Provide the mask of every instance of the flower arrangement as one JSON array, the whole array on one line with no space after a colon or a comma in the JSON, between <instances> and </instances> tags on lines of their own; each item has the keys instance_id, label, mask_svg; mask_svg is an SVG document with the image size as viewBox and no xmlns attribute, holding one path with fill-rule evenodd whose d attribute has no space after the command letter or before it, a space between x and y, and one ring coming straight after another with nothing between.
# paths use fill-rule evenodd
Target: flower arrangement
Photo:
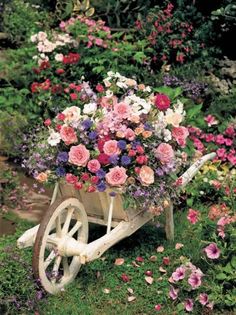
<instances>
[{"instance_id":1,"label":"flower arrangement","mask_svg":"<svg viewBox=\"0 0 236 315\"><path fill-rule=\"evenodd\" d=\"M143 84L139 84L133 79L122 76L118 73L108 72L108 76L103 83L96 86L96 93L90 88L87 82L73 85L74 105L69 107L58 113L53 120L48 119L43 123L46 127L41 131L38 143L33 148L34 153L30 156L28 163L33 170L35 178L40 182L52 182L62 179L79 190L83 188L88 192L103 192L108 188L124 192L129 204L138 200L142 203L143 207L147 207L158 214L163 210L160 201L168 196L174 197L176 193L176 186L177 173L186 162L187 156L184 150L188 134L188 129L182 125L185 114L182 103L178 100L173 101L165 94L155 94L152 88Z\"/></svg>"}]
</instances>

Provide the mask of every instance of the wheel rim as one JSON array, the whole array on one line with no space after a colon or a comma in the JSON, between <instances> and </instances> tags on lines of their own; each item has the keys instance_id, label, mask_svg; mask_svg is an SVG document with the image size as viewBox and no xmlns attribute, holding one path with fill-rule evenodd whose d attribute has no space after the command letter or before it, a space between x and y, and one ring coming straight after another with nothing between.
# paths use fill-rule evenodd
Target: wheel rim
<instances>
[{"instance_id":1,"label":"wheel rim","mask_svg":"<svg viewBox=\"0 0 236 315\"><path fill-rule=\"evenodd\" d=\"M86 213L82 204L75 198L68 198L60 202L55 202L51 207L41 223L36 239L34 248L33 267L35 275L39 280L47 292L55 294L60 291L75 278L81 266L80 256L65 257L58 249L59 242L67 237L71 237L82 243L87 243L88 239L88 222Z\"/></svg>"}]
</instances>

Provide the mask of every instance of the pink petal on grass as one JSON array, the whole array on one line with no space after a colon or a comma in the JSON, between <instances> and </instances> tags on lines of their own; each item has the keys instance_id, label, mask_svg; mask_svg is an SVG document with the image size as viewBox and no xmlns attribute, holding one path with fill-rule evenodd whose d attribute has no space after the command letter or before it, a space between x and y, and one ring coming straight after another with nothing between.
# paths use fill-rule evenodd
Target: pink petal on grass
<instances>
[{"instance_id":1,"label":"pink petal on grass","mask_svg":"<svg viewBox=\"0 0 236 315\"><path fill-rule=\"evenodd\" d=\"M139 256L136 258L137 263L138 262L144 262L144 258Z\"/></svg>"},{"instance_id":2,"label":"pink petal on grass","mask_svg":"<svg viewBox=\"0 0 236 315\"><path fill-rule=\"evenodd\" d=\"M157 256L153 255L149 257L149 261L154 262L158 261L157 260Z\"/></svg>"},{"instance_id":3,"label":"pink petal on grass","mask_svg":"<svg viewBox=\"0 0 236 315\"><path fill-rule=\"evenodd\" d=\"M176 243L175 248L177 250L181 249L184 245L181 243Z\"/></svg>"},{"instance_id":4,"label":"pink petal on grass","mask_svg":"<svg viewBox=\"0 0 236 315\"><path fill-rule=\"evenodd\" d=\"M137 298L134 296L128 296L127 300L128 298L128 302L131 302L135 300Z\"/></svg>"},{"instance_id":5,"label":"pink petal on grass","mask_svg":"<svg viewBox=\"0 0 236 315\"><path fill-rule=\"evenodd\" d=\"M154 279L152 278L154 277L146 276L145 277L145 281L149 284L151 285L152 284Z\"/></svg>"},{"instance_id":6,"label":"pink petal on grass","mask_svg":"<svg viewBox=\"0 0 236 315\"><path fill-rule=\"evenodd\" d=\"M159 271L163 273L167 273L167 271L161 266L159 269Z\"/></svg>"},{"instance_id":7,"label":"pink petal on grass","mask_svg":"<svg viewBox=\"0 0 236 315\"><path fill-rule=\"evenodd\" d=\"M117 258L114 263L115 265L119 266L124 264L125 260L122 258Z\"/></svg>"},{"instance_id":8,"label":"pink petal on grass","mask_svg":"<svg viewBox=\"0 0 236 315\"><path fill-rule=\"evenodd\" d=\"M133 292L135 291L131 288L127 288L127 291L131 294L135 293Z\"/></svg>"},{"instance_id":9,"label":"pink petal on grass","mask_svg":"<svg viewBox=\"0 0 236 315\"><path fill-rule=\"evenodd\" d=\"M162 246L158 246L156 250L159 254L160 253L164 252L164 247Z\"/></svg>"},{"instance_id":10,"label":"pink petal on grass","mask_svg":"<svg viewBox=\"0 0 236 315\"><path fill-rule=\"evenodd\" d=\"M103 293L108 294L110 293L110 289L106 288L104 288L103 291Z\"/></svg>"}]
</instances>

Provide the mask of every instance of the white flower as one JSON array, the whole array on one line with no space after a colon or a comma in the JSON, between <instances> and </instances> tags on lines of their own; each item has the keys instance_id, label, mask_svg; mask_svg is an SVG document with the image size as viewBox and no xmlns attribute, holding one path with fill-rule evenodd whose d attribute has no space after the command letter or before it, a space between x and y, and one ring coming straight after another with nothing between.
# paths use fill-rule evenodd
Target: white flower
<instances>
[{"instance_id":1,"label":"white flower","mask_svg":"<svg viewBox=\"0 0 236 315\"><path fill-rule=\"evenodd\" d=\"M55 146L60 142L61 138L60 134L57 132L56 132L52 129L50 129L50 135L47 141L48 141L49 145L54 146Z\"/></svg>"},{"instance_id":2,"label":"white flower","mask_svg":"<svg viewBox=\"0 0 236 315\"><path fill-rule=\"evenodd\" d=\"M106 87L110 87L111 85L110 80L109 82L108 78L107 78L103 80L104 84Z\"/></svg>"},{"instance_id":3,"label":"white flower","mask_svg":"<svg viewBox=\"0 0 236 315\"><path fill-rule=\"evenodd\" d=\"M171 140L172 139L172 135L170 130L166 129L163 130L164 141L167 142Z\"/></svg>"},{"instance_id":4,"label":"white flower","mask_svg":"<svg viewBox=\"0 0 236 315\"><path fill-rule=\"evenodd\" d=\"M89 115L90 115L94 114L97 109L97 104L95 103L88 103L90 104L85 104L84 106L83 113Z\"/></svg>"},{"instance_id":5,"label":"white flower","mask_svg":"<svg viewBox=\"0 0 236 315\"><path fill-rule=\"evenodd\" d=\"M112 97L113 95L113 91L109 90L107 90L106 93L106 97Z\"/></svg>"},{"instance_id":6,"label":"white flower","mask_svg":"<svg viewBox=\"0 0 236 315\"><path fill-rule=\"evenodd\" d=\"M64 58L63 54L59 53L61 54L56 54L55 56L55 60L59 62L62 62L63 60L63 56Z\"/></svg>"},{"instance_id":7,"label":"white flower","mask_svg":"<svg viewBox=\"0 0 236 315\"><path fill-rule=\"evenodd\" d=\"M81 117L81 111L79 107L75 106L72 106L67 108L62 112L65 116L65 120L64 120L65 122L70 124L71 123L75 123L79 121Z\"/></svg>"},{"instance_id":8,"label":"white flower","mask_svg":"<svg viewBox=\"0 0 236 315\"><path fill-rule=\"evenodd\" d=\"M167 124L170 124L174 126L175 127L179 127L179 126L183 119L184 118L183 113L181 114L180 112L176 112L169 108L166 111L165 120Z\"/></svg>"},{"instance_id":9,"label":"white flower","mask_svg":"<svg viewBox=\"0 0 236 315\"><path fill-rule=\"evenodd\" d=\"M118 81L116 84L118 87L126 89L128 88L128 85L126 83Z\"/></svg>"},{"instance_id":10,"label":"white flower","mask_svg":"<svg viewBox=\"0 0 236 315\"><path fill-rule=\"evenodd\" d=\"M151 90L150 86L146 86L143 91L146 92L151 92Z\"/></svg>"},{"instance_id":11,"label":"white flower","mask_svg":"<svg viewBox=\"0 0 236 315\"><path fill-rule=\"evenodd\" d=\"M38 40L41 41L45 41L47 37L47 34L45 32L41 32L41 30L37 35Z\"/></svg>"},{"instance_id":12,"label":"white flower","mask_svg":"<svg viewBox=\"0 0 236 315\"><path fill-rule=\"evenodd\" d=\"M37 41L37 34L35 34L30 37L31 42L33 42L33 43Z\"/></svg>"}]
</instances>

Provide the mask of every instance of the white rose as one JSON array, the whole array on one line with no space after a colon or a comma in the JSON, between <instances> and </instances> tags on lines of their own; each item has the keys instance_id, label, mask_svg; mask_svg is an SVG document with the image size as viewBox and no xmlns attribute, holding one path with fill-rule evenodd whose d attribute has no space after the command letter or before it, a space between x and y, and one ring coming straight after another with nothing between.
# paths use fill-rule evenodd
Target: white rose
<instances>
[{"instance_id":1,"label":"white rose","mask_svg":"<svg viewBox=\"0 0 236 315\"><path fill-rule=\"evenodd\" d=\"M47 141L48 141L49 145L54 146L56 146L59 142L60 144L61 137L59 133L54 131L54 130L51 129L50 131L50 135Z\"/></svg>"},{"instance_id":2,"label":"white rose","mask_svg":"<svg viewBox=\"0 0 236 315\"><path fill-rule=\"evenodd\" d=\"M35 34L30 37L31 42L33 42L33 43L37 41L37 34Z\"/></svg>"},{"instance_id":3,"label":"white rose","mask_svg":"<svg viewBox=\"0 0 236 315\"><path fill-rule=\"evenodd\" d=\"M164 141L167 142L171 140L172 139L172 135L170 130L166 129L163 130Z\"/></svg>"},{"instance_id":4,"label":"white rose","mask_svg":"<svg viewBox=\"0 0 236 315\"><path fill-rule=\"evenodd\" d=\"M37 36L37 37L39 41L43 41L46 40L47 36L48 35L44 32L39 32Z\"/></svg>"},{"instance_id":5,"label":"white rose","mask_svg":"<svg viewBox=\"0 0 236 315\"><path fill-rule=\"evenodd\" d=\"M55 60L59 62L62 62L63 60L63 56L64 58L63 54L56 54L55 56Z\"/></svg>"},{"instance_id":6,"label":"white rose","mask_svg":"<svg viewBox=\"0 0 236 315\"><path fill-rule=\"evenodd\" d=\"M88 103L90 104L85 104L84 106L83 113L89 115L90 115L94 114L97 109L97 104L95 103Z\"/></svg>"},{"instance_id":7,"label":"white rose","mask_svg":"<svg viewBox=\"0 0 236 315\"><path fill-rule=\"evenodd\" d=\"M67 123L75 123L79 121L81 117L81 112L80 108L76 106L72 106L67 108L62 112L65 116L65 120L63 120Z\"/></svg>"}]
</instances>

